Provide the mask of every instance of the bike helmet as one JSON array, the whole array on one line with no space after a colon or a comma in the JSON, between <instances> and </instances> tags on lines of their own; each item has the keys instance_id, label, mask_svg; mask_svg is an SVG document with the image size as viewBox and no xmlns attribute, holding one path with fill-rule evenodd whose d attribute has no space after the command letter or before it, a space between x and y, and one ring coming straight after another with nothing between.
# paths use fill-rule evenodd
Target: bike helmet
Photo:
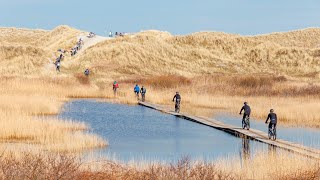
<instances>
[{"instance_id":1,"label":"bike helmet","mask_svg":"<svg viewBox=\"0 0 320 180\"><path fill-rule=\"evenodd\" d=\"M114 81L114 85L115 84L118 82Z\"/></svg>"}]
</instances>

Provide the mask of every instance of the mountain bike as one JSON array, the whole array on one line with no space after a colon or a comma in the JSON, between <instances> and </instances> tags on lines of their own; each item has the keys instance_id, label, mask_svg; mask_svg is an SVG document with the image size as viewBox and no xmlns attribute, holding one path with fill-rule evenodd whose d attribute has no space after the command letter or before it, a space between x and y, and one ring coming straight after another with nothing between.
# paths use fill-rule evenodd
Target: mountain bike
<instances>
[{"instance_id":1,"label":"mountain bike","mask_svg":"<svg viewBox=\"0 0 320 180\"><path fill-rule=\"evenodd\" d=\"M145 102L145 93L141 93L142 98L142 102Z\"/></svg>"},{"instance_id":2,"label":"mountain bike","mask_svg":"<svg viewBox=\"0 0 320 180\"><path fill-rule=\"evenodd\" d=\"M250 128L250 117L248 116L246 116L244 120L242 122L242 128L245 129L245 127L248 131Z\"/></svg>"},{"instance_id":3,"label":"mountain bike","mask_svg":"<svg viewBox=\"0 0 320 180\"><path fill-rule=\"evenodd\" d=\"M272 124L270 129L269 127L268 130L268 138L274 140L276 140L276 128L275 124Z\"/></svg>"},{"instance_id":4,"label":"mountain bike","mask_svg":"<svg viewBox=\"0 0 320 180\"><path fill-rule=\"evenodd\" d=\"M176 100L175 107L175 112L178 113L180 112L180 100Z\"/></svg>"}]
</instances>

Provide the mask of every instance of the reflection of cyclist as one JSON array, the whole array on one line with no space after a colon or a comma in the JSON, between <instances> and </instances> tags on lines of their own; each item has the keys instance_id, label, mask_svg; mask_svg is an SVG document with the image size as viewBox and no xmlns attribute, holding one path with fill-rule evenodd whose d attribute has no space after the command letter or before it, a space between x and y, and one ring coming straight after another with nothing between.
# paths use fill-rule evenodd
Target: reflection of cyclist
<instances>
[{"instance_id":1,"label":"reflection of cyclist","mask_svg":"<svg viewBox=\"0 0 320 180\"><path fill-rule=\"evenodd\" d=\"M265 123L267 124L269 119L270 119L269 128L270 130L272 127L273 124L275 128L277 124L277 117L276 112L275 114L273 109L271 109L269 114L268 115L268 116Z\"/></svg>"},{"instance_id":2,"label":"reflection of cyclist","mask_svg":"<svg viewBox=\"0 0 320 180\"><path fill-rule=\"evenodd\" d=\"M251 111L251 109L247 102L244 102L244 105L241 109L239 114L241 115L243 110L244 112L244 113L242 121L244 122L244 121L246 117L250 117Z\"/></svg>"}]
</instances>

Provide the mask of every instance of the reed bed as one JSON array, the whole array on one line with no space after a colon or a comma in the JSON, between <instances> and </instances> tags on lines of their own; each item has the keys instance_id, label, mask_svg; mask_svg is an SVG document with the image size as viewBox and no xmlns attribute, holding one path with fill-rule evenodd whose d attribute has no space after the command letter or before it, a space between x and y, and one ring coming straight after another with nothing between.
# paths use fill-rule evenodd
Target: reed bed
<instances>
[{"instance_id":1,"label":"reed bed","mask_svg":"<svg viewBox=\"0 0 320 180\"><path fill-rule=\"evenodd\" d=\"M254 159L241 160L235 159L230 164L230 159L216 162L190 161L187 157L181 159L175 163L162 164L156 162L150 163L146 163L142 166L137 163L126 164L116 163L112 161L105 161L85 162L76 156L50 153L42 153L36 154L25 152L26 153L15 154L3 152L0 156L0 177L4 179L77 179L81 180L90 179L105 179L116 180L120 179L135 180L143 180L147 179L160 180L168 179L177 180L190 180L235 179L280 179L318 179L320 176L320 171L319 162L306 159L285 153L276 155L276 154L261 153L256 155Z\"/></svg>"}]
</instances>

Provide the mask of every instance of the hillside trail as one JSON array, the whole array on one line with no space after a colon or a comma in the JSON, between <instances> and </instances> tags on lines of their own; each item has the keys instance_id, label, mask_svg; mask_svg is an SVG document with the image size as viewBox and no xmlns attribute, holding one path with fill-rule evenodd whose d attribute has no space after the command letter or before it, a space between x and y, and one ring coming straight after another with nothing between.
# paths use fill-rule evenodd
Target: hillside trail
<instances>
[{"instance_id":1,"label":"hillside trail","mask_svg":"<svg viewBox=\"0 0 320 180\"><path fill-rule=\"evenodd\" d=\"M84 44L81 49L78 53L77 55L78 55L82 52L88 48L97 44L103 41L112 39L114 38L101 36L96 35L96 36L92 38L89 38L88 39L87 34L82 34L77 37L78 41L81 38L83 40Z\"/></svg>"},{"instance_id":2,"label":"hillside trail","mask_svg":"<svg viewBox=\"0 0 320 180\"><path fill-rule=\"evenodd\" d=\"M61 71L59 74L59 76L65 77L72 76L68 70L69 67L74 63L74 59L75 59L79 56L87 49L103 41L112 39L114 39L110 37L106 37L97 35L91 38L87 37L88 33L83 33L76 37L78 41L81 38L83 40L83 44L82 48L78 51L76 55L72 56L65 56L65 58L61 63ZM47 59L49 60L48 64L45 65L44 68L45 69L44 74L47 75L54 76L52 75L57 74L55 64L53 64L56 58L55 53L53 53L52 57Z\"/></svg>"}]
</instances>

